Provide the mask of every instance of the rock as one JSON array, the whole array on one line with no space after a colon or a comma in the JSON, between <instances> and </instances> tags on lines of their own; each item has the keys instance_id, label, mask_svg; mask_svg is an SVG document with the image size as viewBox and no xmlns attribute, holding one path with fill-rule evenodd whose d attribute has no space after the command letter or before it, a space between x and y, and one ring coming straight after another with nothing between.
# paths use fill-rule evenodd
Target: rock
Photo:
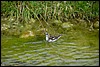
<instances>
[{"instance_id":1,"label":"rock","mask_svg":"<svg viewBox=\"0 0 100 67\"><path fill-rule=\"evenodd\" d=\"M64 28L68 28L73 26L74 25L69 22L66 22L61 25L63 29Z\"/></svg>"},{"instance_id":2,"label":"rock","mask_svg":"<svg viewBox=\"0 0 100 67\"><path fill-rule=\"evenodd\" d=\"M48 30L44 28L40 28L42 29L37 30L37 34L42 35L44 35L46 30L47 32Z\"/></svg>"},{"instance_id":3,"label":"rock","mask_svg":"<svg viewBox=\"0 0 100 67\"><path fill-rule=\"evenodd\" d=\"M55 20L51 22L53 26L59 26L63 23L59 20Z\"/></svg>"},{"instance_id":4,"label":"rock","mask_svg":"<svg viewBox=\"0 0 100 67\"><path fill-rule=\"evenodd\" d=\"M30 23L35 23L36 20L32 18L31 18L29 22Z\"/></svg>"},{"instance_id":5,"label":"rock","mask_svg":"<svg viewBox=\"0 0 100 67\"><path fill-rule=\"evenodd\" d=\"M61 26L66 33L67 30L67 32L72 30L73 24L72 24L69 22L64 22Z\"/></svg>"},{"instance_id":6,"label":"rock","mask_svg":"<svg viewBox=\"0 0 100 67\"><path fill-rule=\"evenodd\" d=\"M99 21L96 21L94 24L94 28L99 28Z\"/></svg>"},{"instance_id":7,"label":"rock","mask_svg":"<svg viewBox=\"0 0 100 67\"><path fill-rule=\"evenodd\" d=\"M61 24L62 22L59 20L53 20L55 21L51 23Z\"/></svg>"},{"instance_id":8,"label":"rock","mask_svg":"<svg viewBox=\"0 0 100 67\"><path fill-rule=\"evenodd\" d=\"M68 22L68 19L67 18L63 18L63 21Z\"/></svg>"},{"instance_id":9,"label":"rock","mask_svg":"<svg viewBox=\"0 0 100 67\"><path fill-rule=\"evenodd\" d=\"M20 37L21 38L27 38L31 36L35 36L34 35L32 31L26 31L28 32L24 32Z\"/></svg>"}]
</instances>

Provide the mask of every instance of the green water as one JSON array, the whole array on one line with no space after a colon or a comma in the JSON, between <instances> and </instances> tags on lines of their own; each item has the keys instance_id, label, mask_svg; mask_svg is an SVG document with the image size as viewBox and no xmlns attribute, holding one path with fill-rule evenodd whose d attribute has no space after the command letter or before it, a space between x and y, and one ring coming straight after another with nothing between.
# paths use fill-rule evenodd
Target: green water
<instances>
[{"instance_id":1,"label":"green water","mask_svg":"<svg viewBox=\"0 0 100 67\"><path fill-rule=\"evenodd\" d=\"M99 64L99 31L95 31L91 32L87 30L83 30L77 29L79 30L72 30L64 34L63 35L60 39L55 42L51 43L49 43L45 42L45 37L37 38L32 38L24 39L12 36L13 37L7 36L1 36L1 66L98 66Z\"/></svg>"}]
</instances>

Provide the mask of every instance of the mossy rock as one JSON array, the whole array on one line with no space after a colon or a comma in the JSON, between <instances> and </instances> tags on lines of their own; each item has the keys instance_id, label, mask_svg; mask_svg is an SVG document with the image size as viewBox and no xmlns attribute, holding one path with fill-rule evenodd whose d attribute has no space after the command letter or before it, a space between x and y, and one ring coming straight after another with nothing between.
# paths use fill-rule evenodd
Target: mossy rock
<instances>
[{"instance_id":1,"label":"mossy rock","mask_svg":"<svg viewBox=\"0 0 100 67\"><path fill-rule=\"evenodd\" d=\"M54 20L52 23L52 24L61 25L62 23L62 21L58 20Z\"/></svg>"},{"instance_id":2,"label":"mossy rock","mask_svg":"<svg viewBox=\"0 0 100 67\"><path fill-rule=\"evenodd\" d=\"M74 25L69 22L65 22L61 25L63 29L64 28L69 28L73 26Z\"/></svg>"},{"instance_id":3,"label":"mossy rock","mask_svg":"<svg viewBox=\"0 0 100 67\"><path fill-rule=\"evenodd\" d=\"M62 21L58 20L53 20L52 22L51 20L51 25L54 26L60 26L62 23Z\"/></svg>"},{"instance_id":4,"label":"mossy rock","mask_svg":"<svg viewBox=\"0 0 100 67\"><path fill-rule=\"evenodd\" d=\"M34 37L36 35L31 31L27 31L23 33L21 33L23 34L19 37L22 38Z\"/></svg>"},{"instance_id":5,"label":"mossy rock","mask_svg":"<svg viewBox=\"0 0 100 67\"><path fill-rule=\"evenodd\" d=\"M94 24L94 28L99 28L99 21L96 21Z\"/></svg>"},{"instance_id":6,"label":"mossy rock","mask_svg":"<svg viewBox=\"0 0 100 67\"><path fill-rule=\"evenodd\" d=\"M71 30L72 30L73 24L72 24L69 22L64 22L61 26L66 33L67 30L67 32Z\"/></svg>"},{"instance_id":7,"label":"mossy rock","mask_svg":"<svg viewBox=\"0 0 100 67\"><path fill-rule=\"evenodd\" d=\"M30 23L35 23L37 21L35 19L31 18L29 22Z\"/></svg>"},{"instance_id":8,"label":"mossy rock","mask_svg":"<svg viewBox=\"0 0 100 67\"><path fill-rule=\"evenodd\" d=\"M61 24L63 22L59 20L54 20L53 24L54 23Z\"/></svg>"}]
</instances>

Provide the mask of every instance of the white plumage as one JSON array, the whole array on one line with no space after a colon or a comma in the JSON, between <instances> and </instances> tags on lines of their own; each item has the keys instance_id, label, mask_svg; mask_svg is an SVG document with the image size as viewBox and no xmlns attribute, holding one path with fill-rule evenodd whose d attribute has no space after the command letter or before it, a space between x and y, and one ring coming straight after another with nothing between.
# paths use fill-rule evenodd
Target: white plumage
<instances>
[{"instance_id":1,"label":"white plumage","mask_svg":"<svg viewBox=\"0 0 100 67\"><path fill-rule=\"evenodd\" d=\"M46 31L46 41L49 42L53 42L57 40L61 37L61 35L55 36L50 36Z\"/></svg>"}]
</instances>

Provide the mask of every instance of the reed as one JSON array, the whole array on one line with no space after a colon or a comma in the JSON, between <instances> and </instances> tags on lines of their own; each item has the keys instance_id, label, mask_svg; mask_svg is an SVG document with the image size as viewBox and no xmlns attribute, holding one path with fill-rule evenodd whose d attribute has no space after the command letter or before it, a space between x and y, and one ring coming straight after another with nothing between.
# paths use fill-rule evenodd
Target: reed
<instances>
[{"instance_id":1,"label":"reed","mask_svg":"<svg viewBox=\"0 0 100 67\"><path fill-rule=\"evenodd\" d=\"M84 19L88 21L93 18L99 16L99 1L1 1L1 17L10 18L10 19L15 18L13 22L12 23L11 21L7 23L11 23L13 24L15 20L20 26L20 24L24 26L28 24L29 24L29 20L32 18L33 18L37 20L42 20L46 22L49 20L57 20L64 21L64 19L78 19L76 18Z\"/></svg>"}]
</instances>

